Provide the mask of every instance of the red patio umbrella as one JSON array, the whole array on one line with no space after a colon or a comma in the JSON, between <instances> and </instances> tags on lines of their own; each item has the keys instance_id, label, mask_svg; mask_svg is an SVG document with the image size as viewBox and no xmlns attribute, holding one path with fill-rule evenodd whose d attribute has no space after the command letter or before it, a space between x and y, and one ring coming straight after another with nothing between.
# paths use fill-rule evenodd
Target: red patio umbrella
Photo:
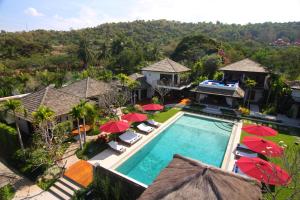
<instances>
[{"instance_id":1,"label":"red patio umbrella","mask_svg":"<svg viewBox=\"0 0 300 200\"><path fill-rule=\"evenodd\" d=\"M147 104L143 106L142 105L143 110L148 111L154 111L161 110L165 107L159 104Z\"/></svg>"},{"instance_id":2,"label":"red patio umbrella","mask_svg":"<svg viewBox=\"0 0 300 200\"><path fill-rule=\"evenodd\" d=\"M242 143L246 145L249 149L258 153L260 153L266 156L273 157L277 157L282 155L283 153L283 148L278 145L275 143L258 137L252 136L245 136L243 139Z\"/></svg>"},{"instance_id":3,"label":"red patio umbrella","mask_svg":"<svg viewBox=\"0 0 300 200\"><path fill-rule=\"evenodd\" d=\"M125 131L129 128L129 124L127 122L121 121L111 121L104 124L105 125L100 126L100 130L105 132L112 133L117 133Z\"/></svg>"},{"instance_id":4,"label":"red patio umbrella","mask_svg":"<svg viewBox=\"0 0 300 200\"><path fill-rule=\"evenodd\" d=\"M122 119L125 120L132 122L141 122L147 120L147 115L142 114L138 113L130 113L125 115L124 116L123 114Z\"/></svg>"},{"instance_id":5,"label":"red patio umbrella","mask_svg":"<svg viewBox=\"0 0 300 200\"><path fill-rule=\"evenodd\" d=\"M277 135L277 131L271 128L266 126L256 125L247 125L242 128L242 130L243 130L248 133L253 134L259 136L273 136Z\"/></svg>"},{"instance_id":6,"label":"red patio umbrella","mask_svg":"<svg viewBox=\"0 0 300 200\"><path fill-rule=\"evenodd\" d=\"M267 184L274 185L286 185L290 182L291 178L288 173L275 164L271 163L268 162L259 158L253 158L241 157L237 162L237 166L239 167L241 171L247 175Z\"/></svg>"}]
</instances>

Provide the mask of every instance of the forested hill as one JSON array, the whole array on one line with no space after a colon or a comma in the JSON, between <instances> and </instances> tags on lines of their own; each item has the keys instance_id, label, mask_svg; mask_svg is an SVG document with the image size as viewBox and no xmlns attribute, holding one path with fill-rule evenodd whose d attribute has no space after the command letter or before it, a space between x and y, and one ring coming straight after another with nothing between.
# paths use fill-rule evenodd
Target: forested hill
<instances>
[{"instance_id":1,"label":"forested hill","mask_svg":"<svg viewBox=\"0 0 300 200\"><path fill-rule=\"evenodd\" d=\"M300 22L251 24L243 25L215 23L185 23L163 20L154 21L139 21L119 23L111 23L103 24L93 28L67 31L52 31L40 30L25 32L10 32L0 31L0 83L8 86L7 75L23 72L27 77L14 76L11 81L13 86L18 78L17 82L28 82L28 76L39 77L47 84L59 80L60 84L65 81L65 72L79 72L90 66L101 66L105 75L99 75L99 79L111 72L115 74L122 73L128 74L139 71L141 67L165 57L171 57L177 61L181 62L191 68L198 62L204 62L206 56L212 56L209 46L213 45L213 49L223 51L225 59L219 65L249 57L271 68L272 70L280 72L290 79L299 79L300 71ZM178 44L185 47L188 52L179 52ZM30 80L31 88L36 88L37 80ZM178 59L178 55L190 55ZM4 92L1 96L12 92ZM28 89L18 89L24 91Z\"/></svg>"}]
</instances>

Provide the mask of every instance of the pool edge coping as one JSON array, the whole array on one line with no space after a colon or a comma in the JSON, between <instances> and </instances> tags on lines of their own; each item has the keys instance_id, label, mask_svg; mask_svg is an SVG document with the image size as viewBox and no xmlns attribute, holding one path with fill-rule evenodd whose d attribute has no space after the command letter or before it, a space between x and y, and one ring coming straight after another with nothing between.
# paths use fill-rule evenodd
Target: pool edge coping
<instances>
[{"instance_id":1,"label":"pool edge coping","mask_svg":"<svg viewBox=\"0 0 300 200\"><path fill-rule=\"evenodd\" d=\"M161 126L151 133L150 137L149 137L144 141L137 146L128 154L109 167L104 167L108 170L118 175L128 179L133 182L145 188L148 188L148 185L145 184L128 176L117 171L116 169L137 152L150 142L172 124L172 123L185 114L194 116L199 117L221 121L232 123L233 125L231 133L221 165L222 166L218 168L228 171L232 171L233 166L232 163L234 164L234 157L233 150L234 146L237 141L239 142L241 133L241 127L240 127L242 123L241 121L236 121L218 118L204 115L200 114L197 114L186 111L180 111L166 121L161 124ZM232 166L230 170L230 168L231 164ZM239 130L239 133L236 132Z\"/></svg>"}]
</instances>

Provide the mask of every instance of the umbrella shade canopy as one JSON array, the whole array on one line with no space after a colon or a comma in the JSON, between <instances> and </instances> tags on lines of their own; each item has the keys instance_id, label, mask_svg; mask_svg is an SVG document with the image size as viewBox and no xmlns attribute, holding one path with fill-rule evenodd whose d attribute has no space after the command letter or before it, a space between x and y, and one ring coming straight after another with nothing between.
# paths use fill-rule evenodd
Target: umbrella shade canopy
<instances>
[{"instance_id":1,"label":"umbrella shade canopy","mask_svg":"<svg viewBox=\"0 0 300 200\"><path fill-rule=\"evenodd\" d=\"M147 118L147 115L142 114L138 113L130 113L125 115L124 116L123 114L122 119L125 120L132 122L141 122L147 120L148 116Z\"/></svg>"},{"instance_id":2,"label":"umbrella shade canopy","mask_svg":"<svg viewBox=\"0 0 300 200\"><path fill-rule=\"evenodd\" d=\"M287 172L280 168L280 167L259 158L252 158L242 157L237 161L237 165L240 169L243 172L247 175L257 179L258 180L267 184L274 185L286 185L290 182L291 178Z\"/></svg>"},{"instance_id":3,"label":"umbrella shade canopy","mask_svg":"<svg viewBox=\"0 0 300 200\"><path fill-rule=\"evenodd\" d=\"M148 111L154 111L161 110L165 107L159 104L147 104L143 106L142 105L143 110Z\"/></svg>"},{"instance_id":4,"label":"umbrella shade canopy","mask_svg":"<svg viewBox=\"0 0 300 200\"><path fill-rule=\"evenodd\" d=\"M125 131L129 128L129 124L127 122L121 121L111 121L106 123L100 127L100 131L102 131L112 133L116 133Z\"/></svg>"},{"instance_id":5,"label":"umbrella shade canopy","mask_svg":"<svg viewBox=\"0 0 300 200\"><path fill-rule=\"evenodd\" d=\"M283 148L278 145L275 143L258 137L252 136L245 136L242 141L242 143L246 145L249 149L253 151L264 155L270 157L278 157L282 155L283 153Z\"/></svg>"},{"instance_id":6,"label":"umbrella shade canopy","mask_svg":"<svg viewBox=\"0 0 300 200\"><path fill-rule=\"evenodd\" d=\"M259 136L273 136L277 135L277 131L271 128L266 126L254 125L249 125L245 126L241 129L248 133L253 134Z\"/></svg>"}]
</instances>

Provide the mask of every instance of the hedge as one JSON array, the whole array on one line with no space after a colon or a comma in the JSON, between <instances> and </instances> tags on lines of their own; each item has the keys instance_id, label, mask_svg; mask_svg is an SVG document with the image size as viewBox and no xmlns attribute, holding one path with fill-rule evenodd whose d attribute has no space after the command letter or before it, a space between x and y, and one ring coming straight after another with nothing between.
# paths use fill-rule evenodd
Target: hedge
<instances>
[{"instance_id":1,"label":"hedge","mask_svg":"<svg viewBox=\"0 0 300 200\"><path fill-rule=\"evenodd\" d=\"M0 156L4 158L10 158L19 148L19 144L18 137L16 129L3 123L0 123Z\"/></svg>"}]
</instances>

